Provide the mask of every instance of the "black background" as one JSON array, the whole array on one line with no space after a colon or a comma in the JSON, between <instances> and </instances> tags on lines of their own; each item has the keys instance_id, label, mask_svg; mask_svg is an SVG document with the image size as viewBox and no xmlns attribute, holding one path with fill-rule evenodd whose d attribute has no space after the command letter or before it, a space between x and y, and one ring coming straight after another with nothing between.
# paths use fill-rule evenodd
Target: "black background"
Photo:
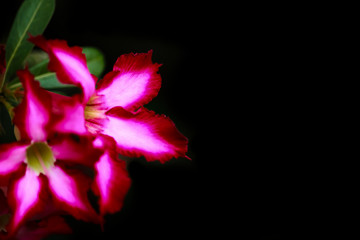
<instances>
[{"instance_id":1,"label":"black background","mask_svg":"<svg viewBox=\"0 0 360 240\"><path fill-rule=\"evenodd\" d=\"M160 71L163 81L159 95L146 107L159 113L168 115L183 134L189 138L189 156L192 160L182 159L172 160L167 164L148 163L143 159L134 160L127 166L133 182L122 212L106 217L104 232L97 226L69 219L74 232L69 238L92 237L102 239L132 239L143 236L151 238L210 237L225 239L236 237L243 239L294 239L313 228L313 220L308 215L312 199L304 194L311 173L302 171L308 167L303 150L310 145L301 141L300 137L306 134L306 120L302 115L298 97L302 89L297 81L301 74L292 70L291 55L297 54L298 49L292 45L292 39L296 37L290 30L297 26L286 15L277 15L277 6L240 6L227 3L198 3L187 1L118 1L77 1L63 0L57 2L54 15L44 34L47 39L56 38L67 40L70 46L95 46L104 53L106 60L105 73L111 70L117 58L123 53L153 51L153 61L163 64ZM11 1L2 16L1 39L3 43L21 1Z\"/></svg>"}]
</instances>

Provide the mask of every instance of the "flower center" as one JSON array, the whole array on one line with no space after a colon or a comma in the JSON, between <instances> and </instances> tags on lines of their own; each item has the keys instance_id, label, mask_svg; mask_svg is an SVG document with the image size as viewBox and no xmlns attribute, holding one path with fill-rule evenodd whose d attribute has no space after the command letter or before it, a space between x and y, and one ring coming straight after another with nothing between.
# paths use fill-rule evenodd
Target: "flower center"
<instances>
[{"instance_id":1,"label":"flower center","mask_svg":"<svg viewBox=\"0 0 360 240\"><path fill-rule=\"evenodd\" d=\"M46 142L36 142L32 144L26 149L26 159L28 166L38 174L42 173L45 174L47 170L54 166L55 159L53 153L51 149Z\"/></svg>"},{"instance_id":2,"label":"flower center","mask_svg":"<svg viewBox=\"0 0 360 240\"><path fill-rule=\"evenodd\" d=\"M98 95L94 94L88 101L84 110L85 122L86 127L89 132L95 134L101 132L102 126L103 121L106 119L105 113L107 109L105 108L103 104L102 97Z\"/></svg>"}]
</instances>

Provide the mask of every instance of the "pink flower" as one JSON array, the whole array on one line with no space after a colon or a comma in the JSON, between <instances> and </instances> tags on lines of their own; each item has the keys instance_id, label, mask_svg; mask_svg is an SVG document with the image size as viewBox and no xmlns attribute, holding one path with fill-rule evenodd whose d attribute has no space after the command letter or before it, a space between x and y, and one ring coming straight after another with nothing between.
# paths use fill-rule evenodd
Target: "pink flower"
<instances>
[{"instance_id":1,"label":"pink flower","mask_svg":"<svg viewBox=\"0 0 360 240\"><path fill-rule=\"evenodd\" d=\"M15 233L24 222L32 216L41 212L48 202L52 201L57 208L71 214L76 218L87 221L99 222L99 217L92 208L87 198L87 192L90 186L90 182L87 177L70 167L78 164L93 167L103 152L95 148L93 142L94 138L86 135L74 135L59 133L55 130L57 119L61 116L52 114L52 99L49 93L40 87L28 70L17 71L19 78L23 85L25 91L23 101L14 110L15 114L14 123L19 129L21 140L17 142L0 145L0 183L8 183L8 191L7 196L9 205L12 210L12 217L8 228L11 234Z\"/></svg>"},{"instance_id":2,"label":"pink flower","mask_svg":"<svg viewBox=\"0 0 360 240\"><path fill-rule=\"evenodd\" d=\"M164 162L173 158L186 157L187 147L187 139L176 128L173 122L167 117L163 115L157 115L143 107L157 95L161 85L161 77L157 72L160 65L151 61L152 52L140 54L128 54L120 56L113 67L113 71L105 75L103 79L96 83L96 77L91 75L86 65L86 59L80 47L69 47L65 41L57 40L47 40L41 36L36 36L28 39L49 54L50 61L48 66L49 70L56 72L59 82L78 85L83 91L81 97L77 97L78 101L70 100L65 97L56 96L69 113L65 117L64 121L59 123L57 128L80 134L88 131L94 134L100 134L110 136L115 140L117 152L127 156L134 157L144 156L148 161L157 160ZM69 122L73 123L66 126Z\"/></svg>"}]
</instances>

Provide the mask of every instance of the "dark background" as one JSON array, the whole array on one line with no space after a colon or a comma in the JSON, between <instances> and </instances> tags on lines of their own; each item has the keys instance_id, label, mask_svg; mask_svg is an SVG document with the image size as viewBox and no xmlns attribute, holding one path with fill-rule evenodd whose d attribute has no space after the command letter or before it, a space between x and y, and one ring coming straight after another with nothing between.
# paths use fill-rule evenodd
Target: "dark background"
<instances>
[{"instance_id":1,"label":"dark background","mask_svg":"<svg viewBox=\"0 0 360 240\"><path fill-rule=\"evenodd\" d=\"M146 107L160 114L166 114L174 121L179 131L189 138L189 156L192 160L182 159L172 160L166 164L148 163L143 159L134 160L127 166L133 182L122 212L106 217L105 233L97 226L69 219L74 232L68 239L77 239L90 236L100 239L133 239L143 236L162 239L212 237L224 239L236 237L243 239L295 239L314 227L313 221L308 214L312 199L304 194L311 173L302 171L308 167L303 150L311 145L301 141L299 136L303 136L307 130L303 123L309 122L301 113L298 96L301 91L297 80L301 73L292 71L293 65L291 55L297 54L298 48L292 45L292 41L296 36L290 30L297 26L285 16L277 14L277 6L240 6L227 3L198 3L187 1L78 1L62 0L57 2L54 15L44 34L47 39L56 38L67 40L69 45L94 46L104 53L106 60L105 73L111 70L120 54L153 51L153 61L164 65L159 69L163 80L159 95ZM1 39L3 43L21 1L10 1L1 17Z\"/></svg>"}]
</instances>

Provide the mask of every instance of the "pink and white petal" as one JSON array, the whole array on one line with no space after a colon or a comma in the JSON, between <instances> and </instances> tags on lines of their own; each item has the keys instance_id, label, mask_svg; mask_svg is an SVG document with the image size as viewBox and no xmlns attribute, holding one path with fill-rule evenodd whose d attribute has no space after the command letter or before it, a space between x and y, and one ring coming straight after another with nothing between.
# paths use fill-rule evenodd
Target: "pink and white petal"
<instances>
[{"instance_id":1,"label":"pink and white petal","mask_svg":"<svg viewBox=\"0 0 360 240\"><path fill-rule=\"evenodd\" d=\"M158 70L161 65L156 63L152 63L151 56L152 58L152 50L147 53L135 54L131 53L120 56L115 64L112 72L108 73L103 79L98 82L97 95L103 95L104 99L104 103L108 110L109 109L118 106L122 107L128 111L132 111L146 104L156 97L161 87L161 78L159 74L157 74Z\"/></svg>"},{"instance_id":2,"label":"pink and white petal","mask_svg":"<svg viewBox=\"0 0 360 240\"><path fill-rule=\"evenodd\" d=\"M43 239L48 236L54 234L71 234L72 232L71 228L68 226L64 219L59 216L51 216L39 222L36 221L27 223L27 224L20 228L16 235L16 239L21 240L39 240Z\"/></svg>"},{"instance_id":3,"label":"pink and white petal","mask_svg":"<svg viewBox=\"0 0 360 240\"><path fill-rule=\"evenodd\" d=\"M78 95L71 97L64 96L57 94L53 93L51 94L52 98L54 107L54 115L56 115L56 119L53 126L54 131L62 133L71 133L78 134L82 135L87 133L87 130L85 126L84 105Z\"/></svg>"},{"instance_id":4,"label":"pink and white petal","mask_svg":"<svg viewBox=\"0 0 360 240\"><path fill-rule=\"evenodd\" d=\"M100 139L101 137L96 140L105 141L111 141L111 147L109 144L105 144L107 150L101 157L99 161L95 164L96 175L95 180L92 185L92 188L95 194L101 198L99 198L100 214L103 216L108 213L114 213L118 211L122 208L125 197L130 187L131 181L128 175L125 162L117 158L116 147L113 139L107 140L104 138Z\"/></svg>"},{"instance_id":5,"label":"pink and white petal","mask_svg":"<svg viewBox=\"0 0 360 240\"><path fill-rule=\"evenodd\" d=\"M13 142L15 143L4 144L0 145L0 177L2 176L6 176L18 170L18 169L23 162L25 162L26 156L26 149L28 145L29 144L18 142Z\"/></svg>"},{"instance_id":6,"label":"pink and white petal","mask_svg":"<svg viewBox=\"0 0 360 240\"><path fill-rule=\"evenodd\" d=\"M8 195L8 202L10 206L13 211L13 215L12 219L10 223L10 232L14 233L24 221L28 219L35 214L41 211L45 203L44 199L43 182L41 179L41 176L37 176L35 172L29 168L27 168L24 175L14 182L14 184L10 187Z\"/></svg>"},{"instance_id":7,"label":"pink and white petal","mask_svg":"<svg viewBox=\"0 0 360 240\"><path fill-rule=\"evenodd\" d=\"M73 84L82 88L83 92L83 102L86 103L93 94L95 90L96 77L91 74L88 69L86 61L86 56L82 53L82 49L76 46L74 47L69 47L66 41L62 40L47 40L42 36L40 35L35 37L31 36L28 40L48 53L50 61L49 62L48 69L55 72L59 81L66 84Z\"/></svg>"},{"instance_id":8,"label":"pink and white petal","mask_svg":"<svg viewBox=\"0 0 360 240\"><path fill-rule=\"evenodd\" d=\"M49 101L50 97L47 91L41 88L39 82L35 81L33 75L26 69L17 71L18 76L24 88L24 97L22 101L14 110L15 115L14 118L14 123L19 129L22 140L45 141L48 135L48 123L50 122L51 110L51 101Z\"/></svg>"},{"instance_id":9,"label":"pink and white petal","mask_svg":"<svg viewBox=\"0 0 360 240\"><path fill-rule=\"evenodd\" d=\"M93 142L94 138L91 136L67 134L58 134L56 137L48 141L50 148L51 148L55 158L63 162L79 164L91 167L93 167L95 162L98 160L102 153L102 150L93 147Z\"/></svg>"},{"instance_id":10,"label":"pink and white petal","mask_svg":"<svg viewBox=\"0 0 360 240\"><path fill-rule=\"evenodd\" d=\"M87 198L87 191L89 188L89 183L87 179L79 174L70 175L57 165L47 172L47 176L49 181L49 187L54 196L54 200L58 207L74 216L75 218L87 221L95 222L99 222L99 219L96 213L92 208Z\"/></svg>"},{"instance_id":11,"label":"pink and white petal","mask_svg":"<svg viewBox=\"0 0 360 240\"><path fill-rule=\"evenodd\" d=\"M115 139L119 153L132 157L137 157L144 156L148 161L157 160L164 162L173 158L186 157L187 147L188 140L176 128L173 122L167 117L163 115L156 115L155 113L144 108L139 109L136 113L131 113L119 107L116 107L107 112L108 121L104 124L102 133L112 137Z\"/></svg>"}]
</instances>

